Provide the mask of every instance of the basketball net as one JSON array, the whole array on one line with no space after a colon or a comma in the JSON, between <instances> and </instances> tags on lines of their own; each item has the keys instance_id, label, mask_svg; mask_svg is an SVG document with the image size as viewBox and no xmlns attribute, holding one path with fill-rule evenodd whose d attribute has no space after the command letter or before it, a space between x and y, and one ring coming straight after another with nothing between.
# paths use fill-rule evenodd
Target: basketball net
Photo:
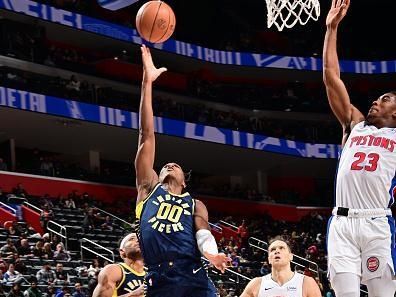
<instances>
[{"instance_id":1,"label":"basketball net","mask_svg":"<svg viewBox=\"0 0 396 297\"><path fill-rule=\"evenodd\" d=\"M267 24L268 28L275 24L279 31L282 31L284 27L291 28L298 22L302 25L304 25L311 19L318 20L320 13L320 5L319 0L266 0L267 8Z\"/></svg>"}]
</instances>

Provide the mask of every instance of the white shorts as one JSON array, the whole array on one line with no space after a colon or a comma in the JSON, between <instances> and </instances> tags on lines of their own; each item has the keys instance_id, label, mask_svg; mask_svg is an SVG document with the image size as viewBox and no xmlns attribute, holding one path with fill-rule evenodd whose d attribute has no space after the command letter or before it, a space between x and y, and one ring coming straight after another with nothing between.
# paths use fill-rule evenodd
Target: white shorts
<instances>
[{"instance_id":1,"label":"white shorts","mask_svg":"<svg viewBox=\"0 0 396 297\"><path fill-rule=\"evenodd\" d=\"M328 275L331 281L336 273L353 273L361 277L361 281L364 285L368 279L381 277L388 265L391 269L394 276L395 274L396 257L395 238L395 220L390 216L374 217L351 217L334 215L330 219L328 225L327 241L328 257Z\"/></svg>"}]
</instances>

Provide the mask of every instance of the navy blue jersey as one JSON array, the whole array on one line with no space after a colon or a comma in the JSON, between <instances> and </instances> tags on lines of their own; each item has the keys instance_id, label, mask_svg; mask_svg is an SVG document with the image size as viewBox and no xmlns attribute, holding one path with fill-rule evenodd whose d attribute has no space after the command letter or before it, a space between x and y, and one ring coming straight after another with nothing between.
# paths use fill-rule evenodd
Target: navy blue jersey
<instances>
[{"instance_id":1,"label":"navy blue jersey","mask_svg":"<svg viewBox=\"0 0 396 297\"><path fill-rule=\"evenodd\" d=\"M124 263L120 263L118 264L122 270L123 275L122 279L117 285L113 293L112 297L115 297L130 293L131 292L137 289L142 285L144 284L144 282L145 272L140 273L134 270L126 264Z\"/></svg>"},{"instance_id":2,"label":"navy blue jersey","mask_svg":"<svg viewBox=\"0 0 396 297\"><path fill-rule=\"evenodd\" d=\"M142 251L145 263L148 266L178 259L189 259L194 262L199 262L201 257L200 251L198 249L195 236L196 232L194 222L195 201L187 192L181 195L177 195L169 192L164 189L161 184L157 184L145 200L141 201L136 208L136 214L138 222L138 231L140 247Z\"/></svg>"}]
</instances>

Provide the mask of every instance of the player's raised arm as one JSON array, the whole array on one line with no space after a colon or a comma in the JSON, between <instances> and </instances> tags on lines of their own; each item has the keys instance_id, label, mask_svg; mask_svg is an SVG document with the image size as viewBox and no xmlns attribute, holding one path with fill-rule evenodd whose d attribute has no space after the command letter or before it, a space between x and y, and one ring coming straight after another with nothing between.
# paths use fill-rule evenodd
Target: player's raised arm
<instances>
[{"instance_id":1,"label":"player's raised arm","mask_svg":"<svg viewBox=\"0 0 396 297\"><path fill-rule=\"evenodd\" d=\"M208 221L208 212L206 206L199 200L195 200L196 202L194 217L194 221L197 232L196 233L196 238L198 247L201 253L219 270L224 273L228 263L232 260L223 253L219 253L218 250L216 241L214 237L210 231L210 227Z\"/></svg>"},{"instance_id":2,"label":"player's raised arm","mask_svg":"<svg viewBox=\"0 0 396 297\"><path fill-rule=\"evenodd\" d=\"M327 29L324 42L323 57L323 78L325 85L330 106L335 115L343 127L344 135L347 134L352 125L363 120L365 116L351 104L348 92L343 81L340 79L340 70L337 49L337 33L339 24L346 14L350 4L350 0L332 0L332 6L327 16L326 23Z\"/></svg>"},{"instance_id":3,"label":"player's raised arm","mask_svg":"<svg viewBox=\"0 0 396 297\"><path fill-rule=\"evenodd\" d=\"M152 84L162 72L166 71L166 68L156 68L153 63L150 51L144 44L141 48L143 67L143 75L140 106L139 114L140 118L139 127L139 137L138 148L135 160L136 180L136 184L138 192L138 200L145 198L152 188L158 181L158 177L153 168L154 164L155 152L154 118L152 104Z\"/></svg>"}]
</instances>

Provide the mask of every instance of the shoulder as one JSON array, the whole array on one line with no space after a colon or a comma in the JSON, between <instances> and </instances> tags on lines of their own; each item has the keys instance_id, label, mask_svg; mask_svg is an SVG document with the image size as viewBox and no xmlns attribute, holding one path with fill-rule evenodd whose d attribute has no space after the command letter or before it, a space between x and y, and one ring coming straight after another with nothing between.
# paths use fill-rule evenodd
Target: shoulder
<instances>
[{"instance_id":1,"label":"shoulder","mask_svg":"<svg viewBox=\"0 0 396 297\"><path fill-rule=\"evenodd\" d=\"M116 264L110 264L108 265L107 265L100 271L99 276L99 281L104 281L104 279L109 280L115 281L115 282L121 279L123 274L123 271L120 265Z\"/></svg>"},{"instance_id":2,"label":"shoulder","mask_svg":"<svg viewBox=\"0 0 396 297\"><path fill-rule=\"evenodd\" d=\"M307 276L304 276L303 279L303 296L312 297L322 296L318 285L315 280L311 277Z\"/></svg>"},{"instance_id":3,"label":"shoulder","mask_svg":"<svg viewBox=\"0 0 396 297\"><path fill-rule=\"evenodd\" d=\"M246 288L246 292L250 293L254 293L253 296L257 295L260 289L261 283L263 279L263 277L255 277L257 278L253 278L248 284Z\"/></svg>"}]
</instances>

